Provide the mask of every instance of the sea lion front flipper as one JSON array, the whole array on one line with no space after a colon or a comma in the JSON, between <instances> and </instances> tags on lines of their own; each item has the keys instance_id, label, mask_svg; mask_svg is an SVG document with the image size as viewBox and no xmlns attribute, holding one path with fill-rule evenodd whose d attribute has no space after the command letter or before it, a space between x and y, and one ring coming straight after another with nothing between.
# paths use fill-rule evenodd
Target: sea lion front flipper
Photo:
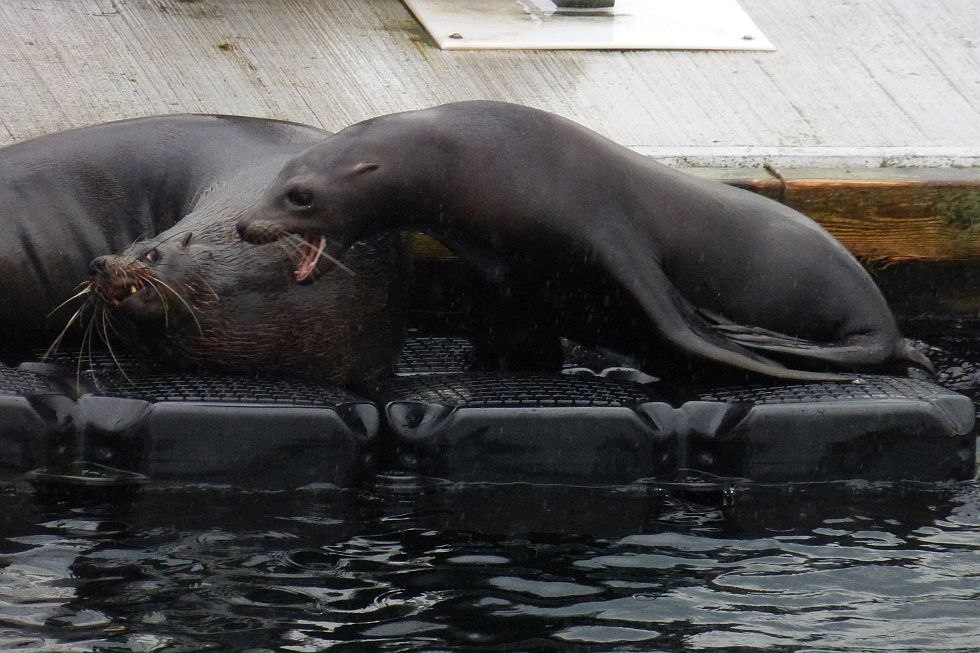
<instances>
[{"instance_id":1,"label":"sea lion front flipper","mask_svg":"<svg viewBox=\"0 0 980 653\"><path fill-rule=\"evenodd\" d=\"M676 347L693 355L718 363L773 377L799 380L832 381L850 380L849 377L836 374L792 369L752 351L746 346L720 333L680 293L665 273L651 249L644 250L642 239L619 239L615 252L598 251L597 255L606 271L633 295L653 324L660 336Z\"/></svg>"}]
</instances>

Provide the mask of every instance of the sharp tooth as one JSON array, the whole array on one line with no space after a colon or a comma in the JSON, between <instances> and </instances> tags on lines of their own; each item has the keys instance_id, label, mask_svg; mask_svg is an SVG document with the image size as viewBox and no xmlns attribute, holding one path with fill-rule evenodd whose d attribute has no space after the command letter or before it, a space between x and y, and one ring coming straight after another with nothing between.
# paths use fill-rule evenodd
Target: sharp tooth
<instances>
[{"instance_id":1,"label":"sharp tooth","mask_svg":"<svg viewBox=\"0 0 980 653\"><path fill-rule=\"evenodd\" d=\"M137 291L137 289L135 285L132 285L130 288L130 292L131 294L135 294Z\"/></svg>"}]
</instances>

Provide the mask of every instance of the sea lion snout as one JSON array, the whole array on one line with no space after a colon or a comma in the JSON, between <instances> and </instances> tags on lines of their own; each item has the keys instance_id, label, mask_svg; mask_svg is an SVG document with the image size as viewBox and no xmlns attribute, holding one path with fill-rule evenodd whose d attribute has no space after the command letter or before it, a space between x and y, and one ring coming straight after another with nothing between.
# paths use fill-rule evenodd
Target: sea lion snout
<instances>
[{"instance_id":1,"label":"sea lion snout","mask_svg":"<svg viewBox=\"0 0 980 653\"><path fill-rule=\"evenodd\" d=\"M236 231L240 239L246 242L254 244L265 244L273 242L286 235L287 231L277 225L264 220L257 216L246 214L237 221L236 226Z\"/></svg>"},{"instance_id":2,"label":"sea lion snout","mask_svg":"<svg viewBox=\"0 0 980 653\"><path fill-rule=\"evenodd\" d=\"M247 217L241 217L236 224L236 232L241 240L248 242L252 242L251 225L252 221Z\"/></svg>"},{"instance_id":3,"label":"sea lion snout","mask_svg":"<svg viewBox=\"0 0 980 653\"><path fill-rule=\"evenodd\" d=\"M135 294L144 284L138 280L138 274L132 262L126 261L115 255L104 255L93 259L89 265L92 276L90 280L91 288L94 296L116 305L128 297Z\"/></svg>"}]
</instances>

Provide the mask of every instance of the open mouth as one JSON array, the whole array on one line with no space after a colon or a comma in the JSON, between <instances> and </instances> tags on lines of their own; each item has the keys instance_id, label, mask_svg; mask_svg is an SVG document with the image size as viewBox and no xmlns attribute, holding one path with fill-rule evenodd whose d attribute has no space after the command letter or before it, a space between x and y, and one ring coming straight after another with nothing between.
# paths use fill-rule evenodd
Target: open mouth
<instances>
[{"instance_id":1,"label":"open mouth","mask_svg":"<svg viewBox=\"0 0 980 653\"><path fill-rule=\"evenodd\" d=\"M145 299L148 289L146 285L140 281L125 275L119 275L114 277L97 279L92 281L92 286L96 295L102 298L104 302L112 306L118 306L124 301L135 295L139 295Z\"/></svg>"},{"instance_id":2,"label":"open mouth","mask_svg":"<svg viewBox=\"0 0 980 653\"><path fill-rule=\"evenodd\" d=\"M354 276L354 272L327 251L328 239L322 235L303 233L294 233L289 236L298 240L298 246L299 260L293 273L294 280L298 283L308 283L313 281L319 273L319 266L321 259L325 258L348 274Z\"/></svg>"},{"instance_id":3,"label":"open mouth","mask_svg":"<svg viewBox=\"0 0 980 653\"><path fill-rule=\"evenodd\" d=\"M323 255L327 243L326 237L321 235L304 234L299 236L302 238L302 245L300 248L300 259L294 272L294 278L297 283L302 283L312 280L317 268L319 262Z\"/></svg>"},{"instance_id":4,"label":"open mouth","mask_svg":"<svg viewBox=\"0 0 980 653\"><path fill-rule=\"evenodd\" d=\"M135 284L130 284L128 288L121 294L117 294L112 300L113 305L118 306L121 302L129 297L140 294L144 301L149 294L149 287L138 288Z\"/></svg>"}]
</instances>

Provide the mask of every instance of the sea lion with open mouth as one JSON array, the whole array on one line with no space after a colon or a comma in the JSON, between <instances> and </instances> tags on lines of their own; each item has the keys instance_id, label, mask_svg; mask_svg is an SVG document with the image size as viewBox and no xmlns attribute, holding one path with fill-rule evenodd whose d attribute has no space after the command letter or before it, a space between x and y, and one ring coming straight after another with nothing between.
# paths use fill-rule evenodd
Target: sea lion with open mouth
<instances>
[{"instance_id":1,"label":"sea lion with open mouth","mask_svg":"<svg viewBox=\"0 0 980 653\"><path fill-rule=\"evenodd\" d=\"M534 319L586 344L603 344L661 364L665 354L673 365L741 370L771 377L804 380L842 380L838 371L881 370L912 364L930 367L928 359L907 345L882 294L856 259L818 224L787 206L746 191L669 169L570 121L550 113L508 103L476 101L378 117L348 127L290 160L237 226L242 239L263 244L289 233L304 237L313 253L324 251L336 256L363 235L397 228L428 231L482 270L517 307L533 311ZM313 256L302 263L299 276L312 267Z\"/></svg>"}]
</instances>

